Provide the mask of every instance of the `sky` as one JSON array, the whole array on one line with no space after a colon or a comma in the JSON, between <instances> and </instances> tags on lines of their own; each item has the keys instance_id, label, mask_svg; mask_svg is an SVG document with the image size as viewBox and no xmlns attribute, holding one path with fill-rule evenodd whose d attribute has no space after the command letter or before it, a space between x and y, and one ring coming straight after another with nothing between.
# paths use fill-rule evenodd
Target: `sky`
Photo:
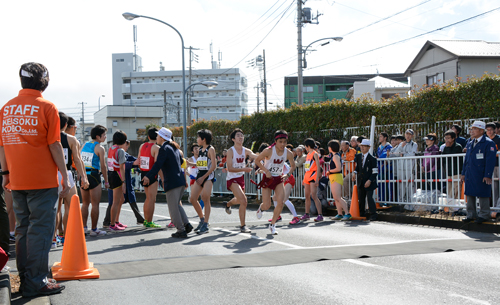
<instances>
[{"instance_id":1,"label":"sky","mask_svg":"<svg viewBox=\"0 0 500 305\"><path fill-rule=\"evenodd\" d=\"M178 70L182 68L180 38L172 29L156 21L140 18L130 21L123 19L122 13L129 12L162 20L174 26L182 34L186 47L197 47L198 63L193 63L193 69L209 69L211 65L210 43L213 43L214 59L218 59L218 51L222 53L221 68L241 68L248 78L249 113L256 111L256 86L263 76L258 70L247 66L247 61L253 59L265 51L267 70L269 110L283 105L285 76L297 76L297 53L296 0L244 0L120 1L40 1L27 0L23 1L3 1L0 8L4 14L0 20L3 47L0 54L4 61L0 75L0 106L16 96L21 88L18 75L21 64L32 61L43 63L49 70L51 83L43 95L64 112L78 120L82 113L82 101L85 108L85 121L89 120L98 109L99 95L101 107L112 104L112 82L111 53L133 53L133 24L138 27L137 54L142 57L143 71L158 71L161 61L167 70ZM446 26L500 7L499 2L494 0L378 0L309 0L302 6L311 8L314 14L319 13L318 24L306 24L302 31L303 47L316 40L327 37L343 37L343 42L332 42L324 47L313 43L307 54L308 68L304 70L304 76L321 75L394 73L403 73L427 40L481 40L500 43L500 10L450 27ZM396 43L431 31L435 32L400 43ZM186 69L189 64L186 51Z\"/></svg>"}]
</instances>

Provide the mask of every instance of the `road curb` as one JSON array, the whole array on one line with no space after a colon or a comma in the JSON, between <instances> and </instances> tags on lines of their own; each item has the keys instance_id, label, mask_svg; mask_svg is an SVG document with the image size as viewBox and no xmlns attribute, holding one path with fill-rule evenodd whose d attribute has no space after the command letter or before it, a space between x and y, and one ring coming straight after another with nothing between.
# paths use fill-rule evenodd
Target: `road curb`
<instances>
[{"instance_id":1,"label":"road curb","mask_svg":"<svg viewBox=\"0 0 500 305\"><path fill-rule=\"evenodd\" d=\"M11 301L11 291L10 276L9 272L0 272L0 304L11 304L10 299Z\"/></svg>"}]
</instances>

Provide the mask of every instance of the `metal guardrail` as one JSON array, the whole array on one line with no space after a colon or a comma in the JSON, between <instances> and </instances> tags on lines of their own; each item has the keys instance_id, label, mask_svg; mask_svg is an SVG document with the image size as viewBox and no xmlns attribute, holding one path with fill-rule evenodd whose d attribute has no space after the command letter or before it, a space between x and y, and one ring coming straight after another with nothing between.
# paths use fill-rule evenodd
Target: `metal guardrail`
<instances>
[{"instance_id":1,"label":"metal guardrail","mask_svg":"<svg viewBox=\"0 0 500 305\"><path fill-rule=\"evenodd\" d=\"M418 209L417 206L424 206L423 210L441 210L447 207L451 212L465 207L464 185L459 181L465 154L454 154L452 155L435 155L379 158L378 187L374 193L374 199L378 204L405 205L406 209L413 210ZM342 197L349 202L352 197L352 191L354 184L350 170L354 167L353 161L343 161L344 183L342 189ZM212 194L233 194L226 186L226 180L227 170L218 167L215 171L216 180L213 185ZM305 199L302 182L304 177L304 167L296 168L293 174L296 181L289 198L294 199ZM245 173L245 195L261 197L261 191L249 180L253 179L256 183L260 182L261 174L255 174L255 169L250 173ZM500 201L499 194L500 187L499 170L496 166L493 181L491 206L492 210L500 211ZM135 190L144 191L140 183L140 173L136 170L132 175ZM326 195L329 202L333 200L328 182ZM324 174L329 170L329 165L326 161L322 166ZM500 152L497 156L500 162ZM157 190L162 191L160 185ZM450 169L452 175L448 175Z\"/></svg>"}]
</instances>

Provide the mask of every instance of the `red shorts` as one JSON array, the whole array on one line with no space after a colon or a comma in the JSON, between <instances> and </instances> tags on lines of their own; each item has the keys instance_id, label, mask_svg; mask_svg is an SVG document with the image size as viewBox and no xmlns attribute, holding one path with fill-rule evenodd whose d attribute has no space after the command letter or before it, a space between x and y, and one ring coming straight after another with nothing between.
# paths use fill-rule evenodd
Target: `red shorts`
<instances>
[{"instance_id":1,"label":"red shorts","mask_svg":"<svg viewBox=\"0 0 500 305\"><path fill-rule=\"evenodd\" d=\"M282 183L283 183L282 178L281 176L272 176L272 178L267 178L265 175L262 180L259 184L260 187L263 188L267 188L273 190L275 190L276 186L277 186Z\"/></svg>"},{"instance_id":2,"label":"red shorts","mask_svg":"<svg viewBox=\"0 0 500 305\"><path fill-rule=\"evenodd\" d=\"M293 188L295 185L295 177L292 175L290 175L288 179L285 181L284 185L288 184L292 185Z\"/></svg>"},{"instance_id":3,"label":"red shorts","mask_svg":"<svg viewBox=\"0 0 500 305\"><path fill-rule=\"evenodd\" d=\"M226 181L226 185L228 190L230 190L231 185L234 183L238 183L243 191L245 190L245 183L244 176L242 176L240 177L231 179Z\"/></svg>"},{"instance_id":4,"label":"red shorts","mask_svg":"<svg viewBox=\"0 0 500 305\"><path fill-rule=\"evenodd\" d=\"M193 185L196 181L196 179L190 179L190 185Z\"/></svg>"}]
</instances>

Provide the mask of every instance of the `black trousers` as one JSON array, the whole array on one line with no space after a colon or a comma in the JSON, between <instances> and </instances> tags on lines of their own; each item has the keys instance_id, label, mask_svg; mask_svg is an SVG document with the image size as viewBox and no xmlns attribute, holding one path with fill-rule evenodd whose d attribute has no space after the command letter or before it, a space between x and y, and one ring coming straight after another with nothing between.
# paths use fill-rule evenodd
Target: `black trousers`
<instances>
[{"instance_id":1,"label":"black trousers","mask_svg":"<svg viewBox=\"0 0 500 305\"><path fill-rule=\"evenodd\" d=\"M103 223L104 226L109 226L110 224L110 211L112 206L113 200L113 194L112 190L108 190L108 205ZM142 215L141 215L136 202L129 202L131 208L136 218L137 223L143 223L144 219ZM127 202L127 195L125 194L126 199L125 202Z\"/></svg>"},{"instance_id":2,"label":"black trousers","mask_svg":"<svg viewBox=\"0 0 500 305\"><path fill-rule=\"evenodd\" d=\"M375 215L376 213L376 205L375 201L373 197L374 190L366 190L364 186L364 184L361 184L358 180L358 199L359 203L360 217L365 217L365 211L366 199L368 199L368 203L369 209L371 215Z\"/></svg>"}]
</instances>

